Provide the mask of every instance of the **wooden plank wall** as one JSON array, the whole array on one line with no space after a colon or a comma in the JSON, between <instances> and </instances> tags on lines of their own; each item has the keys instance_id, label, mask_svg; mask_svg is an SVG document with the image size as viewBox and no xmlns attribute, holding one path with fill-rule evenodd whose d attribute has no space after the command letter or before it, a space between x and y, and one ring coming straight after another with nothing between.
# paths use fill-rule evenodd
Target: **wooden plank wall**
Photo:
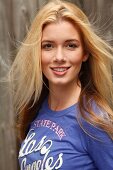
<instances>
[{"instance_id":1,"label":"wooden plank wall","mask_svg":"<svg viewBox=\"0 0 113 170\"><path fill-rule=\"evenodd\" d=\"M48 0L0 0L0 77L2 77L6 74L9 69L10 64L10 60L12 60L15 58L16 50L20 43L24 38L26 34L27 30L39 7L47 1ZM0 84L0 170L16 170L18 169L17 152L17 147L15 131L14 124L14 119L16 115L14 113L12 106L11 99L11 95L8 89L10 85L3 83L5 84ZM73 2L83 9L86 14L87 14L92 23L95 23L95 26L97 26L97 33L100 33L111 40L111 44L113 41L112 42L113 32L113 0L100 0L68 0Z\"/></svg>"},{"instance_id":2,"label":"wooden plank wall","mask_svg":"<svg viewBox=\"0 0 113 170\"><path fill-rule=\"evenodd\" d=\"M16 42L22 41L33 18L39 5L41 5L41 3L45 3L42 1L32 0L0 0L0 77L3 77L7 72L9 68L10 64L10 59L11 61L15 57L16 51L17 46L20 44ZM0 170L16 170L18 169L17 152L17 148L15 132L14 123L15 114L14 114L11 102L11 95L8 90L10 85L5 83L4 84L0 84Z\"/></svg>"}]
</instances>

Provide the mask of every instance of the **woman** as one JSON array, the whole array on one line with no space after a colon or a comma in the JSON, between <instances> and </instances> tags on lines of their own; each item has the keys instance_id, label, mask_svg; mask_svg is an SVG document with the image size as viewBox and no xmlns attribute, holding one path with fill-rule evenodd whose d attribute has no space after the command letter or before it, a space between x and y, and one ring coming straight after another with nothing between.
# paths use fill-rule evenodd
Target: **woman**
<instances>
[{"instance_id":1,"label":"woman","mask_svg":"<svg viewBox=\"0 0 113 170\"><path fill-rule=\"evenodd\" d=\"M22 142L19 154L20 170L36 170L34 169L47 170L59 169L66 170L113 170L113 95L112 70L112 65L113 59L112 52L112 48L99 37L94 32L85 14L75 5L65 1L55 0L56 1L50 2L41 9L37 15L26 38L19 51L10 71L10 77L13 81L15 109L18 114L18 128L19 136Z\"/></svg>"}]
</instances>

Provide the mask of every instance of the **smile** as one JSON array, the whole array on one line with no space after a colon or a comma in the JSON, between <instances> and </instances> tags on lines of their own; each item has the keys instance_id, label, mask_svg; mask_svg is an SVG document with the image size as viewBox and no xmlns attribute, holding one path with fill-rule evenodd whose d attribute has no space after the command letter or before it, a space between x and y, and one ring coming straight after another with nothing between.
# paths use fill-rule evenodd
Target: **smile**
<instances>
[{"instance_id":1,"label":"smile","mask_svg":"<svg viewBox=\"0 0 113 170\"><path fill-rule=\"evenodd\" d=\"M70 68L68 67L57 67L59 68L55 67L57 68L51 68L53 71L62 72L66 71Z\"/></svg>"}]
</instances>

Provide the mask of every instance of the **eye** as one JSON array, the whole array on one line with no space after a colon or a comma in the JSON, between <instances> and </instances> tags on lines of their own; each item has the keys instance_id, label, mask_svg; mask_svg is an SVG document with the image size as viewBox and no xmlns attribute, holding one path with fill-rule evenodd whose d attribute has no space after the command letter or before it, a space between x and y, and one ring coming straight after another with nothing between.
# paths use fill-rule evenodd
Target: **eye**
<instances>
[{"instance_id":1,"label":"eye","mask_svg":"<svg viewBox=\"0 0 113 170\"><path fill-rule=\"evenodd\" d=\"M75 43L68 43L66 46L67 48L73 50L78 47Z\"/></svg>"},{"instance_id":2,"label":"eye","mask_svg":"<svg viewBox=\"0 0 113 170\"><path fill-rule=\"evenodd\" d=\"M51 50L53 48L53 44L49 43L46 43L42 44L42 49L49 50Z\"/></svg>"}]
</instances>

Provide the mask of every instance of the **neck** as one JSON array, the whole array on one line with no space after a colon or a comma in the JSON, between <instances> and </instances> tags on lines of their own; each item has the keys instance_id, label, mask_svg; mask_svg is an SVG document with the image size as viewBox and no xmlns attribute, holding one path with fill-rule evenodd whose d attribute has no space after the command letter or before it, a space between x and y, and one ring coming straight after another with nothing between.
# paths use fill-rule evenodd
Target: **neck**
<instances>
[{"instance_id":1,"label":"neck","mask_svg":"<svg viewBox=\"0 0 113 170\"><path fill-rule=\"evenodd\" d=\"M57 85L53 87L51 86L48 88L50 89L48 103L49 103L49 107L53 110L57 110L56 111L65 109L65 108L69 107L74 104L78 102L79 97L81 90L80 84L76 84L74 83L70 86L65 87L63 86L59 86Z\"/></svg>"}]
</instances>

